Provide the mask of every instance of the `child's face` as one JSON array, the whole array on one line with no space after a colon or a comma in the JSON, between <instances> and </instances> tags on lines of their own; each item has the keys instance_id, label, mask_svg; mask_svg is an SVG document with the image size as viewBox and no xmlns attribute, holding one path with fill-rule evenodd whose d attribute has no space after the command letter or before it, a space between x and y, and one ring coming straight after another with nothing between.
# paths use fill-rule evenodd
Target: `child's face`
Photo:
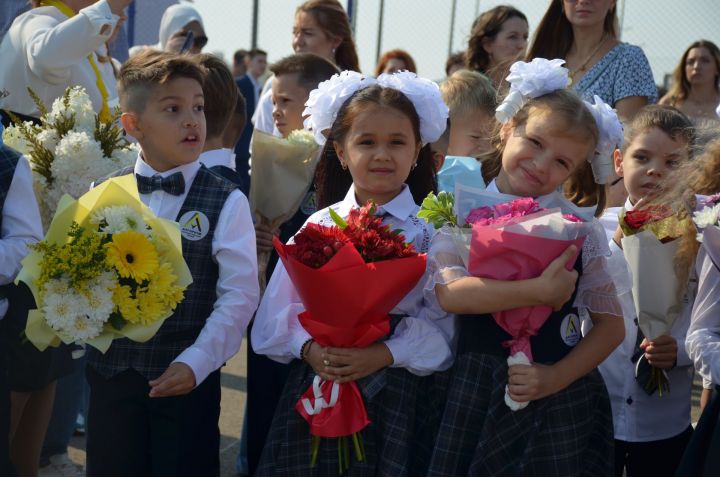
<instances>
[{"instance_id":1,"label":"child's face","mask_svg":"<svg viewBox=\"0 0 720 477\"><path fill-rule=\"evenodd\" d=\"M452 118L450 124L450 129L449 142L447 154L455 156L464 156L477 157L491 150L490 134L493 118L481 111L473 111Z\"/></svg>"},{"instance_id":2,"label":"child's face","mask_svg":"<svg viewBox=\"0 0 720 477\"><path fill-rule=\"evenodd\" d=\"M272 95L273 107L272 114L275 125L285 139L293 130L303 129L303 122L302 113L304 109L304 103L308 100L309 92L298 83L298 73L276 76L272 83Z\"/></svg>"},{"instance_id":3,"label":"child's face","mask_svg":"<svg viewBox=\"0 0 720 477\"><path fill-rule=\"evenodd\" d=\"M516 126L511 123L506 124L501 132L505 145L502 157L502 166L496 181L499 190L503 193L526 197L536 197L553 192L579 168L584 164L590 152L588 144L576 137L560 134L557 125L552 125L547 114L537 113L530 115L525 125Z\"/></svg>"},{"instance_id":4,"label":"child's face","mask_svg":"<svg viewBox=\"0 0 720 477\"><path fill-rule=\"evenodd\" d=\"M369 199L373 199L379 204L387 203L400 193L403 185L417 160L420 148L414 133L411 121L405 114L393 108L375 106L356 115L350 129L342 143L334 142L338 157L341 163L347 166L353 179L358 203L364 203Z\"/></svg>"},{"instance_id":5,"label":"child's face","mask_svg":"<svg viewBox=\"0 0 720 477\"><path fill-rule=\"evenodd\" d=\"M123 114L121 119L123 126L130 135L139 140L145 161L156 171L161 172L195 161L202 151L206 134L206 125L203 107L204 101L202 87L196 80L188 78L177 78L155 88L144 109L141 113L128 112Z\"/></svg>"},{"instance_id":6,"label":"child's face","mask_svg":"<svg viewBox=\"0 0 720 477\"><path fill-rule=\"evenodd\" d=\"M616 173L624 178L624 183L632 204L644 197L650 197L660 192L666 183L666 179L685 161L689 159L688 144L680 138L674 139L657 127L651 127L636 136L622 155L618 154L615 157L615 165Z\"/></svg>"}]
</instances>

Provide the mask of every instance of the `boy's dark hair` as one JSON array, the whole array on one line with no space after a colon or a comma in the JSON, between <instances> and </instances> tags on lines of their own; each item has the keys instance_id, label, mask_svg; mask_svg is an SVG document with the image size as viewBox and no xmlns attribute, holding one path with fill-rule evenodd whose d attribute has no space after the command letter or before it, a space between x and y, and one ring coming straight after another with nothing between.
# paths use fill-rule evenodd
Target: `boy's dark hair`
<instances>
[{"instance_id":1,"label":"boy's dark hair","mask_svg":"<svg viewBox=\"0 0 720 477\"><path fill-rule=\"evenodd\" d=\"M118 93L121 107L124 112L130 111L138 113L142 113L154 89L167 83L172 80L180 78L186 78L195 80L202 86L206 78L205 70L193 56L176 54L162 51L148 49L128 59L120 69L118 81Z\"/></svg>"},{"instance_id":2,"label":"boy's dark hair","mask_svg":"<svg viewBox=\"0 0 720 477\"><path fill-rule=\"evenodd\" d=\"M250 53L246 50L244 49L240 49L235 51L233 55L233 64L239 64L244 62L246 56Z\"/></svg>"},{"instance_id":3,"label":"boy's dark hair","mask_svg":"<svg viewBox=\"0 0 720 477\"><path fill-rule=\"evenodd\" d=\"M684 113L672 106L666 105L648 105L639 110L638 112L629 123L625 125L624 132L623 152L627 149L636 137L641 133L655 127L659 129L675 140L681 139L687 143L689 151L692 153L695 143L695 129L691 121Z\"/></svg>"},{"instance_id":4,"label":"boy's dark hair","mask_svg":"<svg viewBox=\"0 0 720 477\"><path fill-rule=\"evenodd\" d=\"M420 144L420 120L412 102L401 91L374 85L358 91L346 101L340 109L321 154L315 177L318 205L318 210L343 200L353 180L349 171L342 168L334 146L334 142L343 142L356 116L370 108L379 106L393 108L406 115L412 124L416 141ZM426 145L420 149L416 164L406 180L415 201L418 205L431 192L436 192L436 175L430 145Z\"/></svg>"},{"instance_id":5,"label":"boy's dark hair","mask_svg":"<svg viewBox=\"0 0 720 477\"><path fill-rule=\"evenodd\" d=\"M239 92L231 72L223 60L214 55L206 54L201 54L197 56L199 62L207 71L205 82L203 86L204 100L204 106L207 128L207 137L220 137L223 133L234 110Z\"/></svg>"},{"instance_id":6,"label":"boy's dark hair","mask_svg":"<svg viewBox=\"0 0 720 477\"><path fill-rule=\"evenodd\" d=\"M341 73L335 65L325 58L309 53L302 53L288 56L271 65L269 70L277 76L292 74L298 74L298 84L309 92L317 88L319 83L331 78L334 74Z\"/></svg>"},{"instance_id":7,"label":"boy's dark hair","mask_svg":"<svg viewBox=\"0 0 720 477\"><path fill-rule=\"evenodd\" d=\"M251 60L257 56L267 56L267 52L261 49L257 48L253 48L248 52L247 53L248 58Z\"/></svg>"}]
</instances>

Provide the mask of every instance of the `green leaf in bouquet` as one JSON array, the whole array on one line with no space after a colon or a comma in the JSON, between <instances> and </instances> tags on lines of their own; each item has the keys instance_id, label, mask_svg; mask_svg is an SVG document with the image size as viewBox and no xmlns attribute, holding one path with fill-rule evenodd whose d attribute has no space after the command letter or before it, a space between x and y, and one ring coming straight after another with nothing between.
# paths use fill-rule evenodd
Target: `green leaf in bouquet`
<instances>
[{"instance_id":1,"label":"green leaf in bouquet","mask_svg":"<svg viewBox=\"0 0 720 477\"><path fill-rule=\"evenodd\" d=\"M457 219L454 210L454 197L452 193L442 191L437 196L432 192L422 201L421 208L417 215L433 225L437 230L445 225L458 226Z\"/></svg>"},{"instance_id":2,"label":"green leaf in bouquet","mask_svg":"<svg viewBox=\"0 0 720 477\"><path fill-rule=\"evenodd\" d=\"M114 310L109 317L108 321L113 328L117 330L122 330L128 322L123 318L121 314Z\"/></svg>"},{"instance_id":3,"label":"green leaf in bouquet","mask_svg":"<svg viewBox=\"0 0 720 477\"><path fill-rule=\"evenodd\" d=\"M115 125L121 114L120 108L116 108L109 123L102 121L97 114L95 118L95 122L94 139L99 143L105 157L111 158L115 150L123 148L129 144L126 139L122 136L123 131Z\"/></svg>"},{"instance_id":4,"label":"green leaf in bouquet","mask_svg":"<svg viewBox=\"0 0 720 477\"><path fill-rule=\"evenodd\" d=\"M39 126L22 121L20 118L10 111L5 111L8 115L14 125L28 144L30 149L31 163L32 169L39 174L44 177L48 184L53 182L51 168L54 158L53 152L47 149L37 137L41 130ZM35 93L28 88L34 96Z\"/></svg>"},{"instance_id":5,"label":"green leaf in bouquet","mask_svg":"<svg viewBox=\"0 0 720 477\"><path fill-rule=\"evenodd\" d=\"M31 98L38 109L41 117L47 116L48 112L47 108L37 93L31 88L27 86L28 93Z\"/></svg>"},{"instance_id":6,"label":"green leaf in bouquet","mask_svg":"<svg viewBox=\"0 0 720 477\"><path fill-rule=\"evenodd\" d=\"M331 208L328 208L329 212L330 215L333 221L339 228L344 229L348 226L347 222L338 214Z\"/></svg>"}]
</instances>

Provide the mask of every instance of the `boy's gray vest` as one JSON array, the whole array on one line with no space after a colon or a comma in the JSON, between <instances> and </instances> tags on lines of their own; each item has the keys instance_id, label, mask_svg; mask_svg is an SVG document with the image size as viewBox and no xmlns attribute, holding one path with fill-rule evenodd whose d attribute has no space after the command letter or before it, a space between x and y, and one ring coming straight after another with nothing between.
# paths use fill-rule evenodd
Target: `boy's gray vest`
<instances>
[{"instance_id":1,"label":"boy's gray vest","mask_svg":"<svg viewBox=\"0 0 720 477\"><path fill-rule=\"evenodd\" d=\"M178 221L185 216L181 225L197 232L198 240L190 240L182 236L182 252L193 278L193 282L185 291L184 298L175 311L163 324L156 335L145 343L138 343L125 338L115 340L104 355L92 347L88 347L88 363L97 372L107 377L111 377L129 368L133 368L149 380L159 377L179 354L194 343L214 307L219 267L212 257L212 242L216 225L224 203L236 186L225 179L208 171L205 166L201 166L189 189L187 196L176 219ZM134 173L130 166L96 182L97 185L106 179ZM202 230L205 226L202 215L208 218L209 226L207 230ZM198 212L201 214L187 214L191 212Z\"/></svg>"}]
</instances>

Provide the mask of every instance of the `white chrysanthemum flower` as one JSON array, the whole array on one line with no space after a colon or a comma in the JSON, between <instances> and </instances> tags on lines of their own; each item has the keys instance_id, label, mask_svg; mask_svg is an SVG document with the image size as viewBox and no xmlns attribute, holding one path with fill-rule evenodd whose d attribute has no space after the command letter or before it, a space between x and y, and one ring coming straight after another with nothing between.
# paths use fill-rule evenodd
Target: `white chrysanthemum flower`
<instances>
[{"instance_id":1,"label":"white chrysanthemum flower","mask_svg":"<svg viewBox=\"0 0 720 477\"><path fill-rule=\"evenodd\" d=\"M91 281L90 288L98 287L107 290L112 290L118 285L116 273L107 271L101 274Z\"/></svg>"},{"instance_id":2,"label":"white chrysanthemum flower","mask_svg":"<svg viewBox=\"0 0 720 477\"><path fill-rule=\"evenodd\" d=\"M88 313L87 315L90 320L97 321L104 324L109 318L114 308L114 304L112 300L112 292L107 288L99 286L94 286L89 288L89 292L87 298L89 306Z\"/></svg>"},{"instance_id":3,"label":"white chrysanthemum flower","mask_svg":"<svg viewBox=\"0 0 720 477\"><path fill-rule=\"evenodd\" d=\"M113 159L116 168L124 168L134 164L137 159L139 151L139 146L136 144L132 144L127 147L114 150L112 156L113 154L112 160Z\"/></svg>"},{"instance_id":4,"label":"white chrysanthemum flower","mask_svg":"<svg viewBox=\"0 0 720 477\"><path fill-rule=\"evenodd\" d=\"M54 153L56 147L59 141L58 135L56 130L52 129L43 129L37 136L38 141L43 145L43 147L49 151Z\"/></svg>"},{"instance_id":5,"label":"white chrysanthemum flower","mask_svg":"<svg viewBox=\"0 0 720 477\"><path fill-rule=\"evenodd\" d=\"M95 128L95 113L90 99L83 87L75 86L70 92L69 96L68 107L66 108L62 97L56 98L53 103L48 119L51 123L62 117L69 118L73 113L75 116L75 130L80 130L89 132L93 132Z\"/></svg>"},{"instance_id":6,"label":"white chrysanthemum flower","mask_svg":"<svg viewBox=\"0 0 720 477\"><path fill-rule=\"evenodd\" d=\"M64 331L73 338L75 342L80 342L95 338L101 334L104 323L99 321L90 319L86 316L78 316L71 320Z\"/></svg>"},{"instance_id":7,"label":"white chrysanthemum flower","mask_svg":"<svg viewBox=\"0 0 720 477\"><path fill-rule=\"evenodd\" d=\"M24 154L29 154L30 150L30 146L21 133L17 126L10 126L5 128L2 135L3 143L8 146Z\"/></svg>"},{"instance_id":8,"label":"white chrysanthemum flower","mask_svg":"<svg viewBox=\"0 0 720 477\"><path fill-rule=\"evenodd\" d=\"M95 212L91 217L91 223L99 224L104 221L107 225L101 227L101 231L110 234L122 232L129 230L133 230L149 236L149 231L147 225L143 219L141 214L137 213L131 206L114 206L107 207Z\"/></svg>"},{"instance_id":9,"label":"white chrysanthemum flower","mask_svg":"<svg viewBox=\"0 0 720 477\"><path fill-rule=\"evenodd\" d=\"M67 277L64 275L59 278L51 279L46 282L44 286L44 290L46 294L59 295L64 295L68 294L70 290L69 281Z\"/></svg>"},{"instance_id":10,"label":"white chrysanthemum flower","mask_svg":"<svg viewBox=\"0 0 720 477\"><path fill-rule=\"evenodd\" d=\"M51 172L56 182L54 186L76 198L88 191L91 180L89 177L95 178L100 177L95 175L97 165L102 164L103 153L99 143L84 131L71 131L58 142L55 152L56 156L51 167Z\"/></svg>"},{"instance_id":11,"label":"white chrysanthemum flower","mask_svg":"<svg viewBox=\"0 0 720 477\"><path fill-rule=\"evenodd\" d=\"M76 310L74 305L64 295L53 293L46 293L43 299L43 304L42 309L45 319L50 327L57 331L64 331L76 315Z\"/></svg>"},{"instance_id":12,"label":"white chrysanthemum flower","mask_svg":"<svg viewBox=\"0 0 720 477\"><path fill-rule=\"evenodd\" d=\"M717 224L720 216L720 204L717 204L711 207L705 207L701 210L693 213L693 220L698 228L705 228L705 227Z\"/></svg>"}]
</instances>

